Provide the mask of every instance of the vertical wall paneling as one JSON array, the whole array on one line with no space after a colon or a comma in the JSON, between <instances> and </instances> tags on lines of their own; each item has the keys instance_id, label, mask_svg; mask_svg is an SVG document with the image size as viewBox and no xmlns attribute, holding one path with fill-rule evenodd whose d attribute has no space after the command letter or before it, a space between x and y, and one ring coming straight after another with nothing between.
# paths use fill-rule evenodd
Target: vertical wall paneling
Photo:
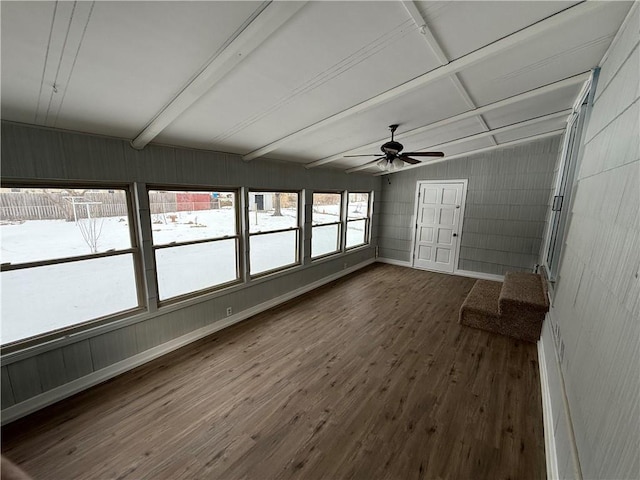
<instances>
[{"instance_id":1,"label":"vertical wall paneling","mask_svg":"<svg viewBox=\"0 0 640 480\"><path fill-rule=\"evenodd\" d=\"M11 385L15 402L19 403L43 392L40 377L40 372L38 368L38 363L35 357L32 357L7 365Z\"/></svg>"},{"instance_id":2,"label":"vertical wall paneling","mask_svg":"<svg viewBox=\"0 0 640 480\"><path fill-rule=\"evenodd\" d=\"M60 349L56 349L41 354L35 357L43 391L49 390L68 382L67 374L64 362L63 354Z\"/></svg>"},{"instance_id":3,"label":"vertical wall paneling","mask_svg":"<svg viewBox=\"0 0 640 480\"><path fill-rule=\"evenodd\" d=\"M66 170L60 135L57 131L41 129L24 129L17 135L2 135L2 176L4 177L47 178L49 170L54 177L66 178ZM3 124L2 130L6 129ZM29 144L29 148L24 147Z\"/></svg>"},{"instance_id":4,"label":"vertical wall paneling","mask_svg":"<svg viewBox=\"0 0 640 480\"><path fill-rule=\"evenodd\" d=\"M61 145L64 158L65 178L83 180L91 178L109 178L114 181L125 182L130 182L135 172L135 164L124 162L113 162L113 158L122 158L124 149L126 145L120 140L104 137L95 137L84 135L66 135L61 133ZM57 169L57 165L49 165L47 171L38 173L40 178L51 178ZM90 151L91 159L83 162L77 162L78 158L85 155Z\"/></svg>"},{"instance_id":5,"label":"vertical wall paneling","mask_svg":"<svg viewBox=\"0 0 640 480\"><path fill-rule=\"evenodd\" d=\"M351 267L371 260L375 254L377 218L374 214L372 245L320 262L310 263L270 276L246 282L201 298L191 299L153 311L157 296L150 227L147 223L146 186L155 184L241 188L240 207L244 212L247 188L302 190L301 208L306 212L311 204L308 197L315 190L350 190L380 192L381 179L367 175L348 174L328 169L307 170L303 166L269 161L243 162L238 155L149 145L142 151L134 150L123 140L64 132L3 122L1 132L2 175L5 180L116 182L133 185L141 202L134 206L141 233L138 241L144 248L143 270L153 283L143 289L151 310L116 324L98 328L66 339L36 348L33 354L27 352L3 357L3 408L15 409L28 400L39 405L39 394L64 390L65 383L82 380L85 376L100 375L100 371L139 354L198 331L227 321L226 308L231 306L235 316L272 301L344 271L344 263ZM310 223L304 227L305 237L301 244L306 259L310 250ZM241 213L241 220L246 226L247 216ZM242 249L247 259L248 249Z\"/></svg>"},{"instance_id":6,"label":"vertical wall paneling","mask_svg":"<svg viewBox=\"0 0 640 480\"><path fill-rule=\"evenodd\" d=\"M640 444L640 378L637 373L640 362L640 185L640 140L638 136L638 107L640 92L638 39L639 7L635 4L601 67L599 82L584 141L582 160L574 187L575 193L556 285L556 293L549 317L550 334L544 336L545 350L554 349L564 386L550 389L555 398L566 392L566 411L557 415L570 417L579 463L574 466L566 453L572 441L556 426L559 477L573 477L577 470L585 478L637 478L640 467L638 448ZM561 406L558 397L551 402Z\"/></svg>"},{"instance_id":7,"label":"vertical wall paneling","mask_svg":"<svg viewBox=\"0 0 640 480\"><path fill-rule=\"evenodd\" d=\"M134 355L138 353L135 332L135 325L111 331L94 337L90 339L93 364L96 370L100 369Z\"/></svg>"},{"instance_id":8,"label":"vertical wall paneling","mask_svg":"<svg viewBox=\"0 0 640 480\"><path fill-rule=\"evenodd\" d=\"M12 387L11 384L7 367L2 366L1 371L1 377L0 381L1 391L0 393L1 397L1 408L4 409L9 407L15 404Z\"/></svg>"},{"instance_id":9,"label":"vertical wall paneling","mask_svg":"<svg viewBox=\"0 0 640 480\"><path fill-rule=\"evenodd\" d=\"M63 347L61 349L63 356L65 372L67 377L67 381L72 381L81 377L89 374L94 371L89 340L82 340Z\"/></svg>"},{"instance_id":10,"label":"vertical wall paneling","mask_svg":"<svg viewBox=\"0 0 640 480\"><path fill-rule=\"evenodd\" d=\"M560 145L560 136L511 147L409 170L391 175L382 181L382 201L378 203L379 211L378 239L381 257L402 261L410 261L415 188L418 180L443 180L468 179L468 186L458 269L500 275L509 270L531 270L538 262L540 248L547 220L547 214Z\"/></svg>"}]
</instances>

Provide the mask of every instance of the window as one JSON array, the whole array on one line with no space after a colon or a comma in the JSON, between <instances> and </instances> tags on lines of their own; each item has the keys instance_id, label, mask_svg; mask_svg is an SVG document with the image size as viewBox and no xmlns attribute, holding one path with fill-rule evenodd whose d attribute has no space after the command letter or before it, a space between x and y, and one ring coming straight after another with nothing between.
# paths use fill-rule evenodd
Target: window
<instances>
[{"instance_id":1,"label":"window","mask_svg":"<svg viewBox=\"0 0 640 480\"><path fill-rule=\"evenodd\" d=\"M299 251L300 237L299 192L275 192L249 191L248 208L250 267L251 276L268 273L295 265L300 263L300 255Z\"/></svg>"},{"instance_id":2,"label":"window","mask_svg":"<svg viewBox=\"0 0 640 480\"><path fill-rule=\"evenodd\" d=\"M2 325L0 342L4 345L63 331L75 330L81 324L114 316L140 308L141 304L137 286L139 254L135 238L131 212L131 198L129 192L122 188L97 189L85 186L34 188L24 185L15 185L0 192L0 234L2 242L1 264L1 309Z\"/></svg>"},{"instance_id":3,"label":"window","mask_svg":"<svg viewBox=\"0 0 640 480\"><path fill-rule=\"evenodd\" d=\"M342 201L343 195L339 193L329 193L315 192L313 196L312 223L312 236L311 257L316 258L332 254L341 251L342 221L343 216L342 211Z\"/></svg>"},{"instance_id":4,"label":"window","mask_svg":"<svg viewBox=\"0 0 640 480\"><path fill-rule=\"evenodd\" d=\"M369 243L370 215L370 193L361 193L351 192L348 194L347 215L347 223L346 246L347 249L363 245Z\"/></svg>"},{"instance_id":5,"label":"window","mask_svg":"<svg viewBox=\"0 0 640 480\"><path fill-rule=\"evenodd\" d=\"M201 190L173 191L149 190L149 197L152 228L153 248L155 256L159 298L162 301L226 285L239 280L239 245L237 199L237 191L205 191Z\"/></svg>"}]
</instances>

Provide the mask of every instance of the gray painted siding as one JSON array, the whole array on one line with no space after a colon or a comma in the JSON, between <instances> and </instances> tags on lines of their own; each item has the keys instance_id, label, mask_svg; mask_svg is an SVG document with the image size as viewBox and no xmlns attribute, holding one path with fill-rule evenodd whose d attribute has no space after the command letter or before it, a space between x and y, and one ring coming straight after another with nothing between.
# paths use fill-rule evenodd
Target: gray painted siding
<instances>
[{"instance_id":1,"label":"gray painted siding","mask_svg":"<svg viewBox=\"0 0 640 480\"><path fill-rule=\"evenodd\" d=\"M549 316L555 336L545 345L558 351L581 470L584 478L636 479L640 470L640 403L640 378L637 371L640 360L640 234L640 149L638 129L640 87L638 42L639 10L636 5L634 13L602 66L594 105L585 138L585 148L575 188L575 195L552 308ZM560 478L574 476L573 466L562 440L557 440ZM561 391L551 391L558 398Z\"/></svg>"},{"instance_id":2,"label":"gray painted siding","mask_svg":"<svg viewBox=\"0 0 640 480\"><path fill-rule=\"evenodd\" d=\"M554 177L560 146L560 136L510 148L506 148L405 171L390 175L390 185L386 179L382 182L382 201L379 205L380 216L378 238L381 257L404 261L411 261L412 225L415 206L416 181L430 180L469 179L464 216L459 265L459 269L502 275L506 270L531 270L539 261L539 253L546 225Z\"/></svg>"},{"instance_id":3,"label":"gray painted siding","mask_svg":"<svg viewBox=\"0 0 640 480\"><path fill-rule=\"evenodd\" d=\"M2 172L4 180L65 180L183 185L198 185L284 189L306 189L308 196L311 190L349 190L374 191L374 198L380 197L380 179L367 175L347 175L340 171L325 169L308 170L296 165L265 161L244 162L236 155L190 150L152 145L141 151L132 150L125 141L14 124L4 122L2 126ZM375 254L378 214L376 209L372 218L372 245L334 258L312 263L307 254L301 267L241 285L199 301L188 301L180 308L170 306L112 328L100 329L73 342L67 340L31 356L11 359L3 358L2 375L2 409L6 408L196 330L225 319L228 305L238 313L344 270L345 263L350 267L372 258ZM309 237L310 223L303 230Z\"/></svg>"},{"instance_id":4,"label":"gray painted siding","mask_svg":"<svg viewBox=\"0 0 640 480\"><path fill-rule=\"evenodd\" d=\"M13 393L8 371L8 368L3 366L1 369L1 382L0 380L1 390L0 394L1 396L1 408L4 409L9 407L15 404Z\"/></svg>"}]
</instances>

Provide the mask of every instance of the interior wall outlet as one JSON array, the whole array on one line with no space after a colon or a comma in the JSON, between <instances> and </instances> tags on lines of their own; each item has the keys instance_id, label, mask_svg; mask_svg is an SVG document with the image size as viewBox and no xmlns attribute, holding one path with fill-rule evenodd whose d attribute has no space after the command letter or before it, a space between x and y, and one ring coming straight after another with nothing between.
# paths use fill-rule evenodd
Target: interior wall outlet
<instances>
[{"instance_id":1,"label":"interior wall outlet","mask_svg":"<svg viewBox=\"0 0 640 480\"><path fill-rule=\"evenodd\" d=\"M226 311L226 315L227 317L232 315L232 307L227 307Z\"/></svg>"}]
</instances>

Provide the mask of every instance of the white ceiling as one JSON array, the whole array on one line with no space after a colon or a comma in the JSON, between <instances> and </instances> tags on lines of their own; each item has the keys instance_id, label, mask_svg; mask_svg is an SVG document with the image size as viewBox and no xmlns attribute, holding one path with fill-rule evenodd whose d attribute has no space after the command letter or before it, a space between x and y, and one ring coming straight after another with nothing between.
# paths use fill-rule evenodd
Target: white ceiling
<instances>
[{"instance_id":1,"label":"white ceiling","mask_svg":"<svg viewBox=\"0 0 640 480\"><path fill-rule=\"evenodd\" d=\"M632 2L448 1L441 2L323 1L297 2L1 2L1 116L6 120L126 138L140 146L152 142L241 154L253 162L267 157L305 164L309 167L351 169L369 161L367 157L343 158L344 153L375 153L388 136L387 125L399 123L398 136L407 150L426 150L437 145L449 156L563 129L567 114L549 115L570 109L588 75L584 74L598 65L630 7ZM562 81L538 94L535 89ZM539 116L542 120L516 126ZM504 127L493 135L482 133Z\"/></svg>"}]
</instances>

